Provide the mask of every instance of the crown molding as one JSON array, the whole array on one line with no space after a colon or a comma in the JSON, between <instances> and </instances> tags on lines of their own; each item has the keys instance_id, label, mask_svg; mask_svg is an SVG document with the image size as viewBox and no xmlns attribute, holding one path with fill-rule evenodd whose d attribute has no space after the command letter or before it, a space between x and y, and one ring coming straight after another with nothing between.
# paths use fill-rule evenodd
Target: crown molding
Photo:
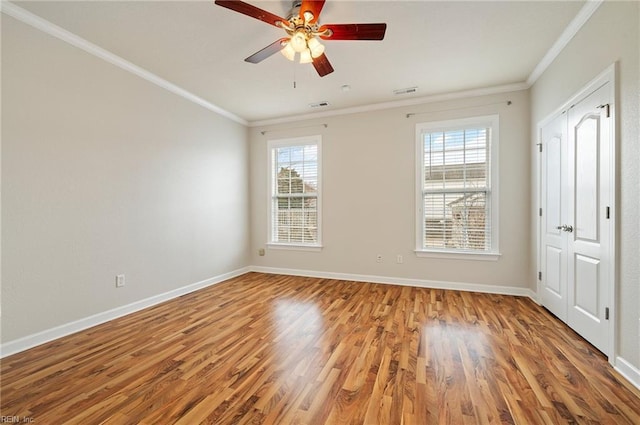
<instances>
[{"instance_id":1,"label":"crown molding","mask_svg":"<svg viewBox=\"0 0 640 425\"><path fill-rule=\"evenodd\" d=\"M560 36L547 52L528 77L526 83L531 87L551 64L589 19L605 0L588 0L578 13L565 29Z\"/></svg>"},{"instance_id":2,"label":"crown molding","mask_svg":"<svg viewBox=\"0 0 640 425\"><path fill-rule=\"evenodd\" d=\"M250 121L248 125L251 127L274 125L317 118L321 118L382 110L452 100L496 94L525 90L530 87L526 82L512 84L460 91L437 94L396 101L384 102L360 106L339 109L321 112L298 115L264 120Z\"/></svg>"},{"instance_id":3,"label":"crown molding","mask_svg":"<svg viewBox=\"0 0 640 425\"><path fill-rule=\"evenodd\" d=\"M6 0L1 0L0 5L1 12L37 29L81 49L118 67L222 116L246 126L251 127L274 125L311 119L353 114L464 98L502 93L529 89L540 77L605 0L588 0L571 22L533 70L525 82L454 92L430 95L397 101L392 101L326 111L261 120L249 121L222 108L104 49Z\"/></svg>"},{"instance_id":4,"label":"crown molding","mask_svg":"<svg viewBox=\"0 0 640 425\"><path fill-rule=\"evenodd\" d=\"M47 34L57 38L69 44L154 84L168 91L224 117L246 126L248 121L200 97L162 78L147 70L136 65L113 53L94 44L79 36L56 25L10 2L3 0L0 4L1 12L37 29Z\"/></svg>"},{"instance_id":5,"label":"crown molding","mask_svg":"<svg viewBox=\"0 0 640 425\"><path fill-rule=\"evenodd\" d=\"M588 0L536 66L525 82L506 85L424 96L401 101L394 101L314 113L304 114L264 120L249 121L249 127L267 126L312 119L387 109L463 98L509 92L529 89L551 64L605 0Z\"/></svg>"}]
</instances>

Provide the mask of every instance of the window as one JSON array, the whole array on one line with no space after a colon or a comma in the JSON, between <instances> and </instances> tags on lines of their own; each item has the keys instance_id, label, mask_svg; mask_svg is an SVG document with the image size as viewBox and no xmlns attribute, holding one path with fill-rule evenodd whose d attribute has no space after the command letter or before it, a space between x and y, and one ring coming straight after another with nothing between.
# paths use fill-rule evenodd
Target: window
<instances>
[{"instance_id":1,"label":"window","mask_svg":"<svg viewBox=\"0 0 640 425\"><path fill-rule=\"evenodd\" d=\"M275 140L269 142L270 197L269 208L269 245L273 247L294 247L314 249L319 249L321 245L320 218L321 205L320 192L320 178L321 164L320 159L321 137L317 136L303 138Z\"/></svg>"},{"instance_id":2,"label":"window","mask_svg":"<svg viewBox=\"0 0 640 425\"><path fill-rule=\"evenodd\" d=\"M458 254L484 254L486 259L497 259L498 252L497 223L497 175L498 115L440 122L418 124L416 128L418 166L417 171L417 230L416 253L421 256L433 256L439 254L454 257Z\"/></svg>"}]
</instances>

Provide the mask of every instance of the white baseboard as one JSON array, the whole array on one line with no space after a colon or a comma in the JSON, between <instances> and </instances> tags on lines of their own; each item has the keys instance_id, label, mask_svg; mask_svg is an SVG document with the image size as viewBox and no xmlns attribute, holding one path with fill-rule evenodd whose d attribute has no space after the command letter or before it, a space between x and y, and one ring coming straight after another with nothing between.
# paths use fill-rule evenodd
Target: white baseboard
<instances>
[{"instance_id":1,"label":"white baseboard","mask_svg":"<svg viewBox=\"0 0 640 425\"><path fill-rule=\"evenodd\" d=\"M65 324L14 340L0 345L0 358L8 356L65 336L69 335L152 306L241 275L251 271L272 274L278 274L366 282L441 289L457 290L529 297L535 301L536 297L535 292L527 288L511 286L504 286L416 279L382 276L341 273L255 266L249 266L173 290Z\"/></svg>"},{"instance_id":2,"label":"white baseboard","mask_svg":"<svg viewBox=\"0 0 640 425\"><path fill-rule=\"evenodd\" d=\"M14 340L0 345L0 358L8 356L45 343L92 327L135 312L221 282L246 273L250 271L250 267L245 267L179 288L141 300L62 325Z\"/></svg>"},{"instance_id":3,"label":"white baseboard","mask_svg":"<svg viewBox=\"0 0 640 425\"><path fill-rule=\"evenodd\" d=\"M615 360L614 369L619 373L627 380L640 390L640 370L634 366L622 357L618 356Z\"/></svg>"},{"instance_id":4,"label":"white baseboard","mask_svg":"<svg viewBox=\"0 0 640 425\"><path fill-rule=\"evenodd\" d=\"M439 281L382 276L354 274L256 266L248 266L148 298L40 332L0 345L0 358L8 356L65 336L69 335L152 306L207 287L249 272L255 272L353 281L441 289L456 290L528 297L536 302L536 293L528 288L456 282ZM640 389L640 370L623 358L618 356L613 365L616 371L637 388Z\"/></svg>"},{"instance_id":5,"label":"white baseboard","mask_svg":"<svg viewBox=\"0 0 640 425\"><path fill-rule=\"evenodd\" d=\"M530 289L520 287L415 279L381 276L293 269L256 266L248 266L173 290L138 301L43 331L0 345L0 358L8 356L65 336L69 335L152 306L204 288L241 275L250 272L255 272L332 279L429 288L455 290L529 297L536 302L536 293ZM638 389L640 389L640 370L623 358L618 356L615 360L614 369Z\"/></svg>"},{"instance_id":6,"label":"white baseboard","mask_svg":"<svg viewBox=\"0 0 640 425\"><path fill-rule=\"evenodd\" d=\"M250 266L250 271L271 274L278 274L331 279L376 283L439 289L444 289L488 293L528 297L535 301L536 299L536 293L529 288L469 283L403 278L383 276L353 274L293 269L256 266Z\"/></svg>"}]
</instances>

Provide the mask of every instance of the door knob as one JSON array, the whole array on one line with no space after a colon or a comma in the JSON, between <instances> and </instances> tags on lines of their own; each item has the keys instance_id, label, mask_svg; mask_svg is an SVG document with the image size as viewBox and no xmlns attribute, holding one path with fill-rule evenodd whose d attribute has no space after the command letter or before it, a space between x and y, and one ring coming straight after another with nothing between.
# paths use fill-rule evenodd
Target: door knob
<instances>
[{"instance_id":1,"label":"door knob","mask_svg":"<svg viewBox=\"0 0 640 425\"><path fill-rule=\"evenodd\" d=\"M565 225L557 226L558 231L559 230L560 230L571 233L572 231L573 233L573 226L564 224Z\"/></svg>"}]
</instances>

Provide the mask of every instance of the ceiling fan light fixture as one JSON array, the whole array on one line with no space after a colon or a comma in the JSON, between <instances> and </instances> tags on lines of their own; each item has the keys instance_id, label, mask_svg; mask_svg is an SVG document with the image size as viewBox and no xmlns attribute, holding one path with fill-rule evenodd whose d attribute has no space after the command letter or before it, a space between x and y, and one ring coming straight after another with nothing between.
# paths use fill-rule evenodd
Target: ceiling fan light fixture
<instances>
[{"instance_id":1,"label":"ceiling fan light fixture","mask_svg":"<svg viewBox=\"0 0 640 425\"><path fill-rule=\"evenodd\" d=\"M302 51L300 55L300 62L301 64L312 63L313 61L313 59L311 51L309 49L305 49L307 50Z\"/></svg>"},{"instance_id":2,"label":"ceiling fan light fixture","mask_svg":"<svg viewBox=\"0 0 640 425\"><path fill-rule=\"evenodd\" d=\"M313 37L315 38L311 38L308 42L308 46L310 51L313 58L317 58L323 54L325 50L325 46L319 42L317 38Z\"/></svg>"},{"instance_id":3,"label":"ceiling fan light fixture","mask_svg":"<svg viewBox=\"0 0 640 425\"><path fill-rule=\"evenodd\" d=\"M284 30L287 35L246 58L245 62L257 64L279 51L290 61L296 61L299 53L301 63L312 63L319 76L323 77L333 72L334 69L324 53L325 49L317 38L337 40L368 40L379 41L384 39L387 23L360 23L320 25L319 20L322 9L326 0L290 0L292 5L288 13L284 18L241 0L215 0L214 4Z\"/></svg>"},{"instance_id":4,"label":"ceiling fan light fixture","mask_svg":"<svg viewBox=\"0 0 640 425\"><path fill-rule=\"evenodd\" d=\"M281 51L282 55L286 57L288 60L293 61L295 60L295 56L296 52L293 48L291 44L291 42L287 42L284 47Z\"/></svg>"},{"instance_id":5,"label":"ceiling fan light fixture","mask_svg":"<svg viewBox=\"0 0 640 425\"><path fill-rule=\"evenodd\" d=\"M302 31L297 31L292 35L289 43L292 47L295 52L301 53L307 49L307 39Z\"/></svg>"}]
</instances>

